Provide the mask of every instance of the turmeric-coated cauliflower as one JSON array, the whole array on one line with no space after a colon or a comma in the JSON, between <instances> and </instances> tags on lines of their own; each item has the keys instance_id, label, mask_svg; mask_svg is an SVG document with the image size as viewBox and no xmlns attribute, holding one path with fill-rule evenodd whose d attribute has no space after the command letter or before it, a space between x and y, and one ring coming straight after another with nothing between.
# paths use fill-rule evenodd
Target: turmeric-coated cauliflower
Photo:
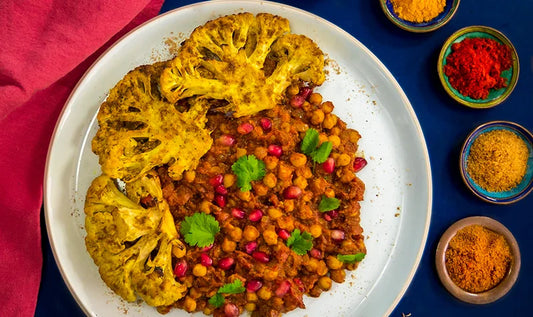
<instances>
[{"instance_id":1,"label":"turmeric-coated cauliflower","mask_svg":"<svg viewBox=\"0 0 533 317\"><path fill-rule=\"evenodd\" d=\"M324 57L322 52L312 40L302 35L289 34L290 30L288 19L262 12L256 16L250 13L242 13L223 17L210 21L194 30L191 35L183 44L177 55L163 72L161 78L161 92L170 102L189 97L196 96L227 101L228 105L218 110L230 112L236 117L250 115L263 110L272 108L281 100L283 91L292 83L298 80L306 81L319 86L324 80Z\"/></svg>"},{"instance_id":2,"label":"turmeric-coated cauliflower","mask_svg":"<svg viewBox=\"0 0 533 317\"><path fill-rule=\"evenodd\" d=\"M151 172L126 186L127 196L120 191L113 180L108 175L101 175L94 180L88 190L85 206L87 235L85 239L87 249L99 269L100 274L105 283L115 292L127 301L135 301L138 295L151 306L168 306L183 297L187 287L175 280L172 267L172 254L184 254L185 247L178 237L178 233L168 206L162 195L158 174Z\"/></svg>"},{"instance_id":3,"label":"turmeric-coated cauliflower","mask_svg":"<svg viewBox=\"0 0 533 317\"><path fill-rule=\"evenodd\" d=\"M212 141L209 130L205 129L207 106L203 103L197 102L186 112L179 112L174 105L162 100L158 90L158 84L161 72L166 64L162 62L151 65L140 66L128 73L110 92L105 102L101 105L98 115L99 129L92 142L92 151L98 155L102 170L106 174L113 178L118 178L128 182L135 180L153 168L165 164L169 164L169 175L174 179L179 179L183 171L195 168L201 158L211 147Z\"/></svg>"}]
</instances>

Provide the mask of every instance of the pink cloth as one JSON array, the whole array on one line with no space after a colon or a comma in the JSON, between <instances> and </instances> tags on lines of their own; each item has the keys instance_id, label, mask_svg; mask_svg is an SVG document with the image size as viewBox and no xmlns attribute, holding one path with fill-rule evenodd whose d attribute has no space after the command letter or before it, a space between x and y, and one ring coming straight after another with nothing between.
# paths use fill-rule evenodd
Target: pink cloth
<instances>
[{"instance_id":1,"label":"pink cloth","mask_svg":"<svg viewBox=\"0 0 533 317\"><path fill-rule=\"evenodd\" d=\"M51 134L63 106L71 91L85 71L106 48L129 30L158 14L164 0L88 0L66 1L42 0L38 1L22 0L0 0L0 206L0 316L33 316L41 277L42 261L40 222L39 214L42 203L42 186L45 162Z\"/></svg>"}]
</instances>

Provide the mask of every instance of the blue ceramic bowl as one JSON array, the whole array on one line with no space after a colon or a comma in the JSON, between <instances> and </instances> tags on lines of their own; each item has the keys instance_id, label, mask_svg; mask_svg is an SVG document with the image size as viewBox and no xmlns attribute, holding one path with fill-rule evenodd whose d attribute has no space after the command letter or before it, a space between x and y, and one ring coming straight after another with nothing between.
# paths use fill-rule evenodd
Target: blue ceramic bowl
<instances>
[{"instance_id":1,"label":"blue ceramic bowl","mask_svg":"<svg viewBox=\"0 0 533 317\"><path fill-rule=\"evenodd\" d=\"M516 85L519 75L520 66L517 52L510 40L503 34L497 30L486 26L468 26L457 31L448 38L444 44L439 55L437 67L439 78L446 92L456 101L468 107L480 109L491 108L503 102L511 93ZM507 80L507 87L496 89L491 89L487 98L483 99L474 99L463 95L451 85L448 78L444 72L444 67L447 62L447 58L452 52L451 46L455 43L460 42L466 38L489 38L507 46L511 49L512 63L511 68L502 72L501 76Z\"/></svg>"},{"instance_id":2,"label":"blue ceramic bowl","mask_svg":"<svg viewBox=\"0 0 533 317\"><path fill-rule=\"evenodd\" d=\"M392 4L390 0L380 0L381 6L385 14L389 20L399 27L403 29L411 32L420 33L433 31L443 26L452 18L456 11L459 5L460 1L458 0L446 0L446 4L444 10L436 17L430 21L427 22L417 23L412 22L401 19L395 12Z\"/></svg>"},{"instance_id":3,"label":"blue ceramic bowl","mask_svg":"<svg viewBox=\"0 0 533 317\"><path fill-rule=\"evenodd\" d=\"M515 123L507 121L493 121L481 125L472 131L464 143L460 157L460 171L463 179L467 187L478 197L488 202L496 204L508 204L513 203L527 196L533 190L533 135L525 128ZM467 160L470 153L470 148L477 137L483 133L498 129L502 129L510 131L514 133L522 139L526 144L529 151L529 155L526 173L521 182L516 186L508 191L498 192L490 192L482 188L477 184L473 180L467 172Z\"/></svg>"}]
</instances>

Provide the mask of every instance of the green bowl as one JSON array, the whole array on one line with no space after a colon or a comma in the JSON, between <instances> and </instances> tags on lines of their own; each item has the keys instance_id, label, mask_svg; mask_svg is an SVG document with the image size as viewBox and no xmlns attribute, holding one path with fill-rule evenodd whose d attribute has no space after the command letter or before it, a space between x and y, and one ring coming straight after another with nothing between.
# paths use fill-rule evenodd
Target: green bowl
<instances>
[{"instance_id":1,"label":"green bowl","mask_svg":"<svg viewBox=\"0 0 533 317\"><path fill-rule=\"evenodd\" d=\"M508 38L500 32L492 28L484 26L471 26L459 30L450 36L444 44L439 55L438 64L438 74L441 82L446 92L455 100L461 104L472 108L483 109L493 107L503 102L511 93L516 85L519 74L519 60L516 50ZM466 38L487 38L492 39L511 48L512 60L512 65L510 69L503 71L501 76L507 79L507 87L496 89L491 89L487 98L483 99L474 99L463 95L451 86L447 77L444 72L444 66L447 62L446 60L448 56L452 52L451 47L454 43L460 42Z\"/></svg>"}]
</instances>

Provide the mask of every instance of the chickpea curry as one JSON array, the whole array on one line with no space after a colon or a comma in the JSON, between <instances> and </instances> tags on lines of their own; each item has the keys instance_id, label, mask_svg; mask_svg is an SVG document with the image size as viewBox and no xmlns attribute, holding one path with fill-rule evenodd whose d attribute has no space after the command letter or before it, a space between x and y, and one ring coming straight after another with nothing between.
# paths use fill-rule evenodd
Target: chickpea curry
<instances>
[{"instance_id":1,"label":"chickpea curry","mask_svg":"<svg viewBox=\"0 0 533 317\"><path fill-rule=\"evenodd\" d=\"M360 218L360 203L366 186L356 175L368 162L357 154L360 135L334 114L334 104L313 90L324 81L323 54L311 40L302 36L287 38L288 20L267 14L240 14L217 19L195 30L191 36L204 57L197 61L194 84L181 67L191 58L192 47L171 61L142 66L131 72L110 93L113 99L104 103L99 114L100 129L93 143L93 150L100 156L103 172L89 188L86 201L86 245L105 283L125 300L134 301L139 297L163 314L175 308L217 316L238 316L247 311L253 316L278 316L298 308L305 308L303 296L319 297L322 292L330 290L333 282L345 282L346 270L355 270L366 253ZM244 56L260 67L253 68L267 79L283 75L270 83L272 91L257 87L256 97L249 81L244 87L251 97L235 96L208 91L203 81L218 78L219 83L233 88L233 94L242 94L232 81L218 73L224 62L239 64ZM228 35L237 49L233 54L241 56L238 63L226 55L229 49L218 50L199 36L222 25L235 27ZM116 177L127 183L124 190L117 189ZM266 97L269 101L255 108L255 102ZM295 47L309 49L309 56ZM149 107L150 117L141 116ZM120 151L106 148L118 146ZM279 31L267 32L271 27ZM168 148L173 144L181 148Z\"/></svg>"}]
</instances>

